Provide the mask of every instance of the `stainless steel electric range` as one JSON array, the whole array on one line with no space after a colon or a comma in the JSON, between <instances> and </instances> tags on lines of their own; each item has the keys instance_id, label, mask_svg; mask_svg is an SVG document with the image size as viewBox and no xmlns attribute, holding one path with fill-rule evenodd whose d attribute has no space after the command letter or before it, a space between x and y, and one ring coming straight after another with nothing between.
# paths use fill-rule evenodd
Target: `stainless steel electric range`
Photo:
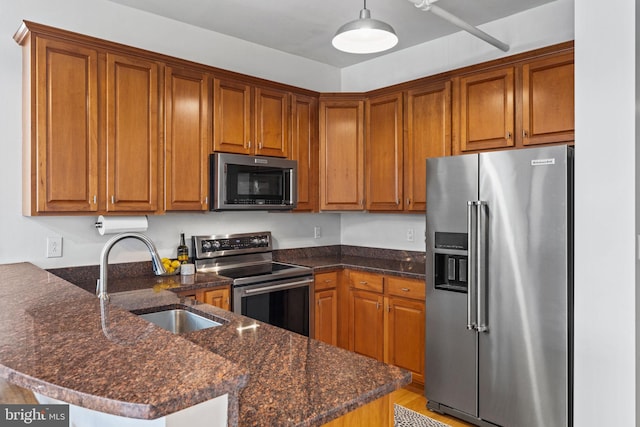
<instances>
[{"instance_id":1,"label":"stainless steel electric range","mask_svg":"<svg viewBox=\"0 0 640 427\"><path fill-rule=\"evenodd\" d=\"M311 268L273 261L271 232L265 232L219 235L193 236L192 240L196 271L202 273L210 272L219 274L233 279L232 292L232 308L234 312L307 336L313 329L313 276Z\"/></svg>"}]
</instances>

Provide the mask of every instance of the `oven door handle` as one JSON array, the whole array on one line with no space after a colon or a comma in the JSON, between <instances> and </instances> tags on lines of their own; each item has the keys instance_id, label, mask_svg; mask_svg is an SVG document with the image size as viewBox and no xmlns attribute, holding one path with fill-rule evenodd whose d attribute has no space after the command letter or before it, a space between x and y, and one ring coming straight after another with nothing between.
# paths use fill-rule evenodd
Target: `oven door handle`
<instances>
[{"instance_id":1,"label":"oven door handle","mask_svg":"<svg viewBox=\"0 0 640 427\"><path fill-rule=\"evenodd\" d=\"M249 289L242 289L242 295L249 295L261 293L271 292L277 290L287 289L299 287L312 283L313 279L284 283L276 285L270 285L262 286L257 288Z\"/></svg>"}]
</instances>

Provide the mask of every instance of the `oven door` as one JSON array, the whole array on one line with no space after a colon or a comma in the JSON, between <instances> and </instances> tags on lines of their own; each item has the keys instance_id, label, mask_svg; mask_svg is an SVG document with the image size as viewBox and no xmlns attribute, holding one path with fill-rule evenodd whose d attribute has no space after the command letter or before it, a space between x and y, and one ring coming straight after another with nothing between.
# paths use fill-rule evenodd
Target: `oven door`
<instances>
[{"instance_id":1,"label":"oven door","mask_svg":"<svg viewBox=\"0 0 640 427\"><path fill-rule=\"evenodd\" d=\"M299 277L239 286L234 286L233 295L233 312L249 317L308 337L313 330L313 303L314 289L312 276Z\"/></svg>"}]
</instances>

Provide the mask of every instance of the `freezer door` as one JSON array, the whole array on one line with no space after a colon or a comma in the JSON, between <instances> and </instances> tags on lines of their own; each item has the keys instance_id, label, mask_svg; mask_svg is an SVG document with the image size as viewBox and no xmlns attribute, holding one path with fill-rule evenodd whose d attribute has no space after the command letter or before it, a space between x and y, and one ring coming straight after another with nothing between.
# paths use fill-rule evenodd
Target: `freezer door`
<instances>
[{"instance_id":1,"label":"freezer door","mask_svg":"<svg viewBox=\"0 0 640 427\"><path fill-rule=\"evenodd\" d=\"M426 246L427 250L426 275L426 342L425 365L425 394L428 400L445 405L473 416L477 416L477 333L467 330L467 294L463 292L435 288L434 272L435 240L435 233L467 233L467 202L478 198L478 155L465 155L461 156L427 159L427 183ZM462 251L440 247L437 251L460 256Z\"/></svg>"},{"instance_id":2,"label":"freezer door","mask_svg":"<svg viewBox=\"0 0 640 427\"><path fill-rule=\"evenodd\" d=\"M480 199L486 202L487 234L487 331L479 334L479 412L482 419L504 426L569 426L568 411L568 288L568 266L569 258L567 146L551 147L480 154Z\"/></svg>"}]
</instances>

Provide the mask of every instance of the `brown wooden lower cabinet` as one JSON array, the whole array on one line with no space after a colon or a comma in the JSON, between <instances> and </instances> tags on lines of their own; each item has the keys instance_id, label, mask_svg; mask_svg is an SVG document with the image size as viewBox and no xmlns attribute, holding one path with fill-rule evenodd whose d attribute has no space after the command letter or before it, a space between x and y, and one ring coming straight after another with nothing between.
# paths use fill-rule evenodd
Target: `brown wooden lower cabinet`
<instances>
[{"instance_id":1,"label":"brown wooden lower cabinet","mask_svg":"<svg viewBox=\"0 0 640 427\"><path fill-rule=\"evenodd\" d=\"M385 297L385 362L411 371L413 375L413 381L424 384L425 338L425 302L395 297Z\"/></svg>"},{"instance_id":2,"label":"brown wooden lower cabinet","mask_svg":"<svg viewBox=\"0 0 640 427\"><path fill-rule=\"evenodd\" d=\"M341 326L347 329L348 339L347 349L408 370L412 372L414 382L424 383L425 324L425 283L421 280L404 278L359 271L349 270L344 277L348 281L347 322L341 321Z\"/></svg>"},{"instance_id":3,"label":"brown wooden lower cabinet","mask_svg":"<svg viewBox=\"0 0 640 427\"><path fill-rule=\"evenodd\" d=\"M358 408L322 426L327 427L364 427L389 426L393 425L393 412L391 409L391 400L389 394Z\"/></svg>"},{"instance_id":4,"label":"brown wooden lower cabinet","mask_svg":"<svg viewBox=\"0 0 640 427\"><path fill-rule=\"evenodd\" d=\"M180 296L185 297L191 297L200 302L212 305L226 310L230 310L230 286L222 287L184 292L179 293Z\"/></svg>"},{"instance_id":5,"label":"brown wooden lower cabinet","mask_svg":"<svg viewBox=\"0 0 640 427\"><path fill-rule=\"evenodd\" d=\"M385 358L383 357L384 343L384 324L383 295L372 292L354 290L350 292L349 301L349 316L348 320L349 350L381 361Z\"/></svg>"},{"instance_id":6,"label":"brown wooden lower cabinet","mask_svg":"<svg viewBox=\"0 0 640 427\"><path fill-rule=\"evenodd\" d=\"M225 288L220 288L209 290L200 291L196 296L196 300L221 308L225 310L230 310L230 291L229 287L223 287Z\"/></svg>"},{"instance_id":7,"label":"brown wooden lower cabinet","mask_svg":"<svg viewBox=\"0 0 640 427\"><path fill-rule=\"evenodd\" d=\"M337 313L337 289L330 289L315 292L315 299L316 303L314 315L315 324L315 333L314 338L332 345L337 346Z\"/></svg>"},{"instance_id":8,"label":"brown wooden lower cabinet","mask_svg":"<svg viewBox=\"0 0 640 427\"><path fill-rule=\"evenodd\" d=\"M338 346L338 292L337 288L339 273L338 271L330 271L315 274L314 283L315 290L314 331L314 338L332 345Z\"/></svg>"}]
</instances>

